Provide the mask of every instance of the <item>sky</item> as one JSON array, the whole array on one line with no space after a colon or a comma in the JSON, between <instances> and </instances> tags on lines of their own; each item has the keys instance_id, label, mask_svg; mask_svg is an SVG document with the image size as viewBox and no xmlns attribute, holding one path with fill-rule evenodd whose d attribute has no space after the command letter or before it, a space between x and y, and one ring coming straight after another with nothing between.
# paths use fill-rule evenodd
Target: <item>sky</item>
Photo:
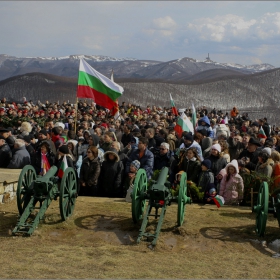
<instances>
[{"instance_id":1,"label":"sky","mask_svg":"<svg viewBox=\"0 0 280 280\"><path fill-rule=\"evenodd\" d=\"M29 1L0 1L0 53L18 57L61 57L71 55L101 55L119 58L129 58L164 61L188 57L202 61L209 55L212 60L221 63L236 63L246 65L268 63L276 67L280 67L280 2L276 1Z\"/></svg>"}]
</instances>

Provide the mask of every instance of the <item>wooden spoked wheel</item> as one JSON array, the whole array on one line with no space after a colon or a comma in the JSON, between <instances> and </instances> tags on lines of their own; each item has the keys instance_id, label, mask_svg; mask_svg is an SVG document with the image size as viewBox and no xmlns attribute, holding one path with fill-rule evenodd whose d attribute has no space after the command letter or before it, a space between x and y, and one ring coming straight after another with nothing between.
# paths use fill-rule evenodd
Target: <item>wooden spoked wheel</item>
<instances>
[{"instance_id":1,"label":"wooden spoked wheel","mask_svg":"<svg viewBox=\"0 0 280 280\"><path fill-rule=\"evenodd\" d=\"M263 182L260 187L258 194L257 200L257 204L258 205L254 206L254 211L256 214L256 232L260 237L264 236L265 231L266 227L267 217L268 213L269 195L268 185L267 182Z\"/></svg>"},{"instance_id":2,"label":"wooden spoked wheel","mask_svg":"<svg viewBox=\"0 0 280 280\"><path fill-rule=\"evenodd\" d=\"M37 176L34 167L30 165L26 165L22 170L19 177L17 187L17 205L19 213L21 216L28 204L33 194L32 182L36 180Z\"/></svg>"},{"instance_id":3,"label":"wooden spoked wheel","mask_svg":"<svg viewBox=\"0 0 280 280\"><path fill-rule=\"evenodd\" d=\"M143 213L145 209L146 203L145 195L147 191L147 180L146 171L143 169L139 169L135 178L134 183L132 194L132 216L134 223L137 223L142 217Z\"/></svg>"},{"instance_id":4,"label":"wooden spoked wheel","mask_svg":"<svg viewBox=\"0 0 280 280\"><path fill-rule=\"evenodd\" d=\"M61 217L64 221L73 214L74 209L77 195L77 183L76 174L73 168L69 167L65 170L65 172L62 178L60 186L60 192L59 201L60 211Z\"/></svg>"},{"instance_id":5,"label":"wooden spoked wheel","mask_svg":"<svg viewBox=\"0 0 280 280\"><path fill-rule=\"evenodd\" d=\"M181 175L180 185L178 197L178 201L177 220L177 225L180 226L183 224L185 211L185 204L186 204L188 199L186 193L187 195L187 176L185 172Z\"/></svg>"}]
</instances>

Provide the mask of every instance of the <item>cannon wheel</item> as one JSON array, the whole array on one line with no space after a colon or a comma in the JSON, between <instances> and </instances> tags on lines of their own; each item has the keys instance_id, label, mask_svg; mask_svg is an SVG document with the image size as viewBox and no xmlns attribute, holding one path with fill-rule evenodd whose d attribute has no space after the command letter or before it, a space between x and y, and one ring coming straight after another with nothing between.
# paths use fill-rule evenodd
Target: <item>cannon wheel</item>
<instances>
[{"instance_id":1,"label":"cannon wheel","mask_svg":"<svg viewBox=\"0 0 280 280\"><path fill-rule=\"evenodd\" d=\"M23 214L24 210L28 204L33 194L33 189L30 188L32 182L36 180L37 176L34 167L30 165L26 165L22 170L19 177L17 188L17 205L19 213L21 216Z\"/></svg>"},{"instance_id":2,"label":"cannon wheel","mask_svg":"<svg viewBox=\"0 0 280 280\"><path fill-rule=\"evenodd\" d=\"M260 187L258 194L257 200L257 204L254 208L254 212L256 212L256 232L260 237L264 236L266 226L268 211L269 195L268 186L267 182L263 182Z\"/></svg>"},{"instance_id":3,"label":"cannon wheel","mask_svg":"<svg viewBox=\"0 0 280 280\"><path fill-rule=\"evenodd\" d=\"M132 216L134 223L137 223L141 218L143 214L145 208L146 202L144 196L147 190L147 180L146 171L143 169L139 169L135 178L133 190L132 195Z\"/></svg>"},{"instance_id":4,"label":"cannon wheel","mask_svg":"<svg viewBox=\"0 0 280 280\"><path fill-rule=\"evenodd\" d=\"M186 205L185 199L187 192L187 177L185 172L184 172L181 177L180 184L178 199L178 203L177 220L177 225L180 226L183 224L185 211L185 203Z\"/></svg>"},{"instance_id":5,"label":"cannon wheel","mask_svg":"<svg viewBox=\"0 0 280 280\"><path fill-rule=\"evenodd\" d=\"M61 181L60 188L59 204L60 208L60 212L62 220L64 221L73 214L74 209L77 195L77 185L76 174L73 168L69 167L68 167L65 171Z\"/></svg>"}]
</instances>

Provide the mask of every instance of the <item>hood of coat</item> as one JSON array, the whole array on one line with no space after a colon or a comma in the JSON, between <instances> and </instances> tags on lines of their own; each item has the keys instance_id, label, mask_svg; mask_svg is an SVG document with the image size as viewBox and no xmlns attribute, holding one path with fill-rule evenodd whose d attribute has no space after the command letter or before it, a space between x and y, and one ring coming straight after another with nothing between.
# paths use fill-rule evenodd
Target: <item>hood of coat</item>
<instances>
[{"instance_id":1,"label":"hood of coat","mask_svg":"<svg viewBox=\"0 0 280 280\"><path fill-rule=\"evenodd\" d=\"M226 169L225 167L227 174L228 172L228 168L231 166L235 168L237 174L238 173L239 173L238 163L237 160L232 160L231 162L227 164Z\"/></svg>"},{"instance_id":2,"label":"hood of coat","mask_svg":"<svg viewBox=\"0 0 280 280\"><path fill-rule=\"evenodd\" d=\"M104 154L104 160L109 160L108 155L110 154L114 154L116 158L116 162L120 161L120 160L117 150L113 148L111 148L106 152Z\"/></svg>"},{"instance_id":3,"label":"hood of coat","mask_svg":"<svg viewBox=\"0 0 280 280\"><path fill-rule=\"evenodd\" d=\"M205 122L207 127L210 127L210 121L208 117L206 116L202 117L202 118L198 120L198 124L200 127L201 123L201 122Z\"/></svg>"}]
</instances>

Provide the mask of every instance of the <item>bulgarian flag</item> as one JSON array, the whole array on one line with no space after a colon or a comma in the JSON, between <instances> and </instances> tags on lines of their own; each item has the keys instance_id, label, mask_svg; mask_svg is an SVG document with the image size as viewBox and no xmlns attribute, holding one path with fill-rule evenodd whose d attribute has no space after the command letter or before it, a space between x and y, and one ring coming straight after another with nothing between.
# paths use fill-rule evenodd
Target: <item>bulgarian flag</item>
<instances>
[{"instance_id":1,"label":"bulgarian flag","mask_svg":"<svg viewBox=\"0 0 280 280\"><path fill-rule=\"evenodd\" d=\"M263 126L261 126L258 133L258 138L262 138L266 139L267 137L262 127Z\"/></svg>"},{"instance_id":2,"label":"bulgarian flag","mask_svg":"<svg viewBox=\"0 0 280 280\"><path fill-rule=\"evenodd\" d=\"M63 176L65 171L68 167L66 156L65 154L64 156L60 166L57 176L58 176L61 180Z\"/></svg>"},{"instance_id":3,"label":"bulgarian flag","mask_svg":"<svg viewBox=\"0 0 280 280\"><path fill-rule=\"evenodd\" d=\"M184 112L183 112L179 118L178 118L176 126L175 125L174 129L178 134L181 139L182 132L184 132L185 131L194 133L194 129L193 125L189 119Z\"/></svg>"},{"instance_id":4,"label":"bulgarian flag","mask_svg":"<svg viewBox=\"0 0 280 280\"><path fill-rule=\"evenodd\" d=\"M224 205L224 198L221 196L220 195L216 195L213 199L214 202L218 208L219 208Z\"/></svg>"},{"instance_id":5,"label":"bulgarian flag","mask_svg":"<svg viewBox=\"0 0 280 280\"><path fill-rule=\"evenodd\" d=\"M111 110L116 104L117 99L121 96L124 90L121 86L117 84L94 69L83 59L80 60L77 96L79 98L88 98L93 100L96 104Z\"/></svg>"},{"instance_id":6,"label":"bulgarian flag","mask_svg":"<svg viewBox=\"0 0 280 280\"><path fill-rule=\"evenodd\" d=\"M194 128L196 128L196 118L197 120L196 115L196 110L194 106L194 104L192 104L192 123Z\"/></svg>"},{"instance_id":7,"label":"bulgarian flag","mask_svg":"<svg viewBox=\"0 0 280 280\"><path fill-rule=\"evenodd\" d=\"M172 110L172 113L176 116L178 116L179 115L177 109L176 109L174 101L170 93L170 98Z\"/></svg>"}]
</instances>

